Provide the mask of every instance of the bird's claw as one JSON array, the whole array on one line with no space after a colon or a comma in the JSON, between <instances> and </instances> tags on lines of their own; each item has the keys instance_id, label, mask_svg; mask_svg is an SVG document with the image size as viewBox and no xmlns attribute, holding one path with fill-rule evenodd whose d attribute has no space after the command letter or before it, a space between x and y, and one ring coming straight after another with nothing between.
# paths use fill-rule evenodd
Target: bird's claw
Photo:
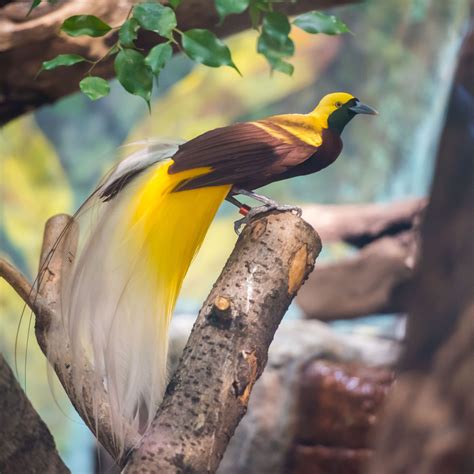
<instances>
[{"instance_id":1,"label":"bird's claw","mask_svg":"<svg viewBox=\"0 0 474 474\"><path fill-rule=\"evenodd\" d=\"M301 218L302 212L301 208L295 206L287 205L276 205L264 204L264 205L256 207L251 208L248 212L243 218L239 219L234 222L234 230L237 235L240 235L242 226L249 224L251 220L260 215L273 210L285 212L286 211L290 211L297 216Z\"/></svg>"},{"instance_id":2,"label":"bird's claw","mask_svg":"<svg viewBox=\"0 0 474 474\"><path fill-rule=\"evenodd\" d=\"M279 205L278 207L274 208L275 210L282 211L290 211L295 215L299 217L303 216L302 215L302 209L296 206L286 205Z\"/></svg>"}]
</instances>

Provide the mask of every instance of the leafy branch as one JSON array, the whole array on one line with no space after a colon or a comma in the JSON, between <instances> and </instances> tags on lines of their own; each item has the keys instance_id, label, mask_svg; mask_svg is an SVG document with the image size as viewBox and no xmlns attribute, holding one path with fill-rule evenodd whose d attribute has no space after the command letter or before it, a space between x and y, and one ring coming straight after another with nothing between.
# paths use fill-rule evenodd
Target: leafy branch
<instances>
[{"instance_id":1,"label":"leafy branch","mask_svg":"<svg viewBox=\"0 0 474 474\"><path fill-rule=\"evenodd\" d=\"M80 90L92 100L97 100L107 95L110 91L109 83L104 79L92 74L96 64L114 55L114 67L118 80L127 91L144 99L149 107L154 82L171 58L174 48L181 50L193 61L211 67L229 66L241 74L232 57L231 52L227 45L209 30L196 28L185 31L179 30L175 11L183 0L169 0L169 6L165 6L158 2L147 1L136 4L121 25L113 27L94 15L77 15L67 18L61 26L61 32L73 37L81 36L100 37L118 32L116 41L103 57L96 60L91 60L77 54L61 54L50 60L44 62L40 71L49 71L61 66L71 66L84 61L92 65L79 84ZM273 10L275 0L213 0L221 22L229 15L242 13L248 11L253 28L259 32L257 43L257 52L264 55L272 69L289 75L293 74L294 66L287 60L294 55L295 47L290 35L293 25L311 34L322 33L332 35L349 32L348 26L334 16L314 11L303 14L290 21L287 15ZM135 45L140 30L150 31L157 34L162 40L146 54ZM41 3L37 0L32 3L31 10Z\"/></svg>"}]
</instances>

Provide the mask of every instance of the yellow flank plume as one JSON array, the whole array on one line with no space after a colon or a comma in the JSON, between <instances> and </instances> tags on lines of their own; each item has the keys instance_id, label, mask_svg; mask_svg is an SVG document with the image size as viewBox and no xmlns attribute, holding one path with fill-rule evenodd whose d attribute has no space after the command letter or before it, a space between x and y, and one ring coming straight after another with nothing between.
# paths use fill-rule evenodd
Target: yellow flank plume
<instances>
[{"instance_id":1,"label":"yellow flank plume","mask_svg":"<svg viewBox=\"0 0 474 474\"><path fill-rule=\"evenodd\" d=\"M159 323L167 327L184 278L191 263L202 243L209 227L220 205L230 190L230 185L216 186L176 192L172 192L180 183L186 180L209 172L210 168L199 168L169 175L168 170L174 161L169 160L156 168L130 205L129 222L127 227L131 233L129 243L139 246L139 253L146 256L147 277L154 282L156 298L165 304L164 312L167 318Z\"/></svg>"}]
</instances>

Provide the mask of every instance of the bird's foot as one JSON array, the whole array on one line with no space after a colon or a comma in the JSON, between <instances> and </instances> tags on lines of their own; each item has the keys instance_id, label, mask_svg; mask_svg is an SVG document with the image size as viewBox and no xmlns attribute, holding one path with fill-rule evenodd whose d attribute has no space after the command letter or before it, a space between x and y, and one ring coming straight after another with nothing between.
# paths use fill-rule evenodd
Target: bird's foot
<instances>
[{"instance_id":1,"label":"bird's foot","mask_svg":"<svg viewBox=\"0 0 474 474\"><path fill-rule=\"evenodd\" d=\"M241 233L240 229L243 225L247 225L255 218L263 214L274 210L283 212L290 211L301 218L302 212L301 208L295 206L287 205L281 205L277 203L273 203L271 204L265 204L261 206L255 207L248 209L248 210L243 218L239 219L234 222L234 230L238 236Z\"/></svg>"}]
</instances>

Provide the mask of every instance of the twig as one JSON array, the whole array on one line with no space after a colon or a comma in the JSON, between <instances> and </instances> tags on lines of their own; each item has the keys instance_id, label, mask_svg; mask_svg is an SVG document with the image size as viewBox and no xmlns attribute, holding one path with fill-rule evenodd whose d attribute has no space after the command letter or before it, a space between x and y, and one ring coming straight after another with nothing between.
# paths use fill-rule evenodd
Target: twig
<instances>
[{"instance_id":1,"label":"twig","mask_svg":"<svg viewBox=\"0 0 474 474\"><path fill-rule=\"evenodd\" d=\"M9 262L2 258L0 258L0 277L4 278L34 313L41 313L46 317L51 317L51 311L46 302L32 287L25 276Z\"/></svg>"},{"instance_id":2,"label":"twig","mask_svg":"<svg viewBox=\"0 0 474 474\"><path fill-rule=\"evenodd\" d=\"M84 2L57 2L57 7L50 9L35 10L32 15L39 15L34 20L26 16L30 2L13 2L16 8L0 8L0 69L2 73L2 93L0 97L0 125L16 117L46 103L50 103L78 90L78 83L87 70L87 64L79 64L71 68L64 68L61 74L42 74L34 81L34 77L41 66L41 60L53 58L59 54L73 53L88 57L93 50L96 55L103 55L110 46L110 34L100 38L71 37L57 34L62 21L70 16L86 13L97 16L109 24L116 25L123 23L136 0L102 0L86 2L88 11L84 11ZM247 12L237 15L230 15L221 26L217 13L210 0L195 0L190 2L182 2L177 12L178 25L183 32L196 27L210 29L220 37L230 35L251 27L251 23ZM290 16L317 8L333 7L348 3L354 3L359 0L301 0L297 1L281 2L278 9ZM107 58L97 65L96 74L109 80L115 75L113 59ZM137 44L138 48L148 51L158 43L156 33L143 31ZM22 66L22 73L18 74L14 58L21 58Z\"/></svg>"},{"instance_id":3,"label":"twig","mask_svg":"<svg viewBox=\"0 0 474 474\"><path fill-rule=\"evenodd\" d=\"M0 257L0 274L10 285L25 302L31 307L32 303L30 299L31 286L26 277L18 270L12 265L4 259Z\"/></svg>"}]
</instances>

